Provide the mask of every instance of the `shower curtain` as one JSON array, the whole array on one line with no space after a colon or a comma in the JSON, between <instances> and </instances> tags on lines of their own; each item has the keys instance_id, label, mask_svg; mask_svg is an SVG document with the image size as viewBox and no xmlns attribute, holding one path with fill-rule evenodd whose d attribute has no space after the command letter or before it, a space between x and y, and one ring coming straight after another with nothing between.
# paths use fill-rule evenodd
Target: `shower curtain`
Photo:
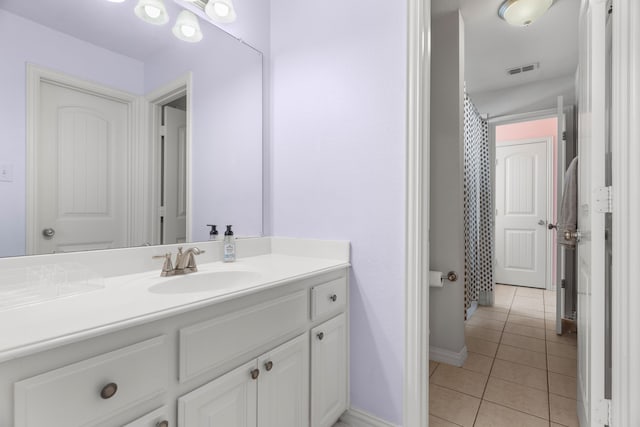
<instances>
[{"instance_id":1,"label":"shower curtain","mask_svg":"<svg viewBox=\"0 0 640 427\"><path fill-rule=\"evenodd\" d=\"M494 227L492 201L492 189L488 127L487 121L482 118L474 104L465 92L464 105L464 203L465 237L465 318L472 301L477 301L479 305L492 305L494 301L493 263L494 255Z\"/></svg>"}]
</instances>

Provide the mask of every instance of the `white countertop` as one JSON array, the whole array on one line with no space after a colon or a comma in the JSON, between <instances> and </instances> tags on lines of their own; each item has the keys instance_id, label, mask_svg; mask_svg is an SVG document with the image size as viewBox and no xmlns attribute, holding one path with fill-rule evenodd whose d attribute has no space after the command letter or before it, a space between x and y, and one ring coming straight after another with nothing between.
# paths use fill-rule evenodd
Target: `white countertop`
<instances>
[{"instance_id":1,"label":"white countertop","mask_svg":"<svg viewBox=\"0 0 640 427\"><path fill-rule=\"evenodd\" d=\"M338 270L350 266L346 260L273 253L242 258L233 263L211 262L198 264L198 272L183 276L159 277L160 267L153 271L104 278L104 288L76 295L64 297L31 305L0 311L0 362L5 361L103 334L108 333L243 296L322 273ZM201 275L221 271L236 270L258 272L256 276L231 287L217 288L201 292L183 293L156 293L148 291L151 286L181 277Z\"/></svg>"}]
</instances>

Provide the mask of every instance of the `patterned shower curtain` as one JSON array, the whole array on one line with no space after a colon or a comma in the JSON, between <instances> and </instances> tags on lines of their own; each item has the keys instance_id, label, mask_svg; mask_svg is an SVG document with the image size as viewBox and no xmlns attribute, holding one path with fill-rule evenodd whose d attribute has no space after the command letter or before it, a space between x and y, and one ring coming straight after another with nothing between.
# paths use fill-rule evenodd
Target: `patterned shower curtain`
<instances>
[{"instance_id":1,"label":"patterned shower curtain","mask_svg":"<svg viewBox=\"0 0 640 427\"><path fill-rule=\"evenodd\" d=\"M493 262L494 254L494 227L492 203L492 190L488 128L487 121L481 117L476 107L465 92L464 107L464 207L465 229L465 319L467 310L471 305L472 301L476 301L481 305L492 305L494 300Z\"/></svg>"}]
</instances>

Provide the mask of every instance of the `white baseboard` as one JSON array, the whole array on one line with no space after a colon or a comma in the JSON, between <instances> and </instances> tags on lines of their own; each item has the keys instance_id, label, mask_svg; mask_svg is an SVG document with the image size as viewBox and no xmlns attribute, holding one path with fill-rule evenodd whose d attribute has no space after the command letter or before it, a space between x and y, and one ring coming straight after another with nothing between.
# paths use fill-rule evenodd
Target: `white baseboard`
<instances>
[{"instance_id":1,"label":"white baseboard","mask_svg":"<svg viewBox=\"0 0 640 427\"><path fill-rule=\"evenodd\" d=\"M349 409L340 417L340 421L346 424L350 427L397 427L397 426L374 416L363 411L351 408Z\"/></svg>"},{"instance_id":2,"label":"white baseboard","mask_svg":"<svg viewBox=\"0 0 640 427\"><path fill-rule=\"evenodd\" d=\"M463 365L466 360L467 356L467 349L466 344L459 352L455 352L448 350L440 348L432 347L429 348L429 359L436 362L439 362L459 367Z\"/></svg>"}]
</instances>

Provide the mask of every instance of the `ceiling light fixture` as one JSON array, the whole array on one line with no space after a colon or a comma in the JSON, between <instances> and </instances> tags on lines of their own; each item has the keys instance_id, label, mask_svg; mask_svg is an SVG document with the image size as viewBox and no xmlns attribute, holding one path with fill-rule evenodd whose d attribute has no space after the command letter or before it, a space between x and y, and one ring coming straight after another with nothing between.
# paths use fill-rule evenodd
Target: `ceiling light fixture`
<instances>
[{"instance_id":1,"label":"ceiling light fixture","mask_svg":"<svg viewBox=\"0 0 640 427\"><path fill-rule=\"evenodd\" d=\"M126 0L107 0L107 1L115 3L121 3L125 1Z\"/></svg>"},{"instance_id":2,"label":"ceiling light fixture","mask_svg":"<svg viewBox=\"0 0 640 427\"><path fill-rule=\"evenodd\" d=\"M552 4L554 0L505 0L500 7L497 14L508 23L514 26L528 26L543 15L549 8Z\"/></svg>"},{"instance_id":3,"label":"ceiling light fixture","mask_svg":"<svg viewBox=\"0 0 640 427\"><path fill-rule=\"evenodd\" d=\"M172 30L173 34L179 39L188 42L195 43L201 41L203 37L198 20L195 14L187 10L182 10L179 14Z\"/></svg>"},{"instance_id":4,"label":"ceiling light fixture","mask_svg":"<svg viewBox=\"0 0 640 427\"><path fill-rule=\"evenodd\" d=\"M232 0L209 0L205 7L205 13L213 20L220 23L230 23L236 21L236 13L233 5Z\"/></svg>"},{"instance_id":5,"label":"ceiling light fixture","mask_svg":"<svg viewBox=\"0 0 640 427\"><path fill-rule=\"evenodd\" d=\"M144 21L156 25L161 25L165 24L170 20L166 9L163 0L139 0L139 1L134 10L135 14Z\"/></svg>"}]
</instances>

